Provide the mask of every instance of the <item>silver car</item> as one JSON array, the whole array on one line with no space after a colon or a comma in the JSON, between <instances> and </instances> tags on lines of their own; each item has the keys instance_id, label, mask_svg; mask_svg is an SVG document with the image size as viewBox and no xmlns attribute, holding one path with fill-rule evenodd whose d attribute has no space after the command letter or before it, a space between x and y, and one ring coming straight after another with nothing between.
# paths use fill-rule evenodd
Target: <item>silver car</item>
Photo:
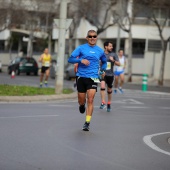
<instances>
[{"instance_id":1,"label":"silver car","mask_svg":"<svg viewBox=\"0 0 170 170\"><path fill-rule=\"evenodd\" d=\"M74 64L69 64L66 69L65 72L65 79L70 80L71 80L71 79L76 77L76 75L74 71Z\"/></svg>"}]
</instances>

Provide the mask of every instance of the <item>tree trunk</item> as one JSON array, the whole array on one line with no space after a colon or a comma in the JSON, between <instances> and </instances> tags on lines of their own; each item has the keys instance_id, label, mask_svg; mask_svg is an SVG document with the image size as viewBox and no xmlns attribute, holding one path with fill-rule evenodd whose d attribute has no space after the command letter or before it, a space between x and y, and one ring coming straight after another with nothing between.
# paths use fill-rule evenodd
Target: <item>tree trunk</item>
<instances>
[{"instance_id":1,"label":"tree trunk","mask_svg":"<svg viewBox=\"0 0 170 170\"><path fill-rule=\"evenodd\" d=\"M22 48L22 37L20 35L18 45L18 54Z\"/></svg>"},{"instance_id":2,"label":"tree trunk","mask_svg":"<svg viewBox=\"0 0 170 170\"><path fill-rule=\"evenodd\" d=\"M131 30L130 28L129 35L129 40L128 38L129 43L128 56L128 76L127 80L128 82L132 82L132 35Z\"/></svg>"},{"instance_id":3,"label":"tree trunk","mask_svg":"<svg viewBox=\"0 0 170 170\"><path fill-rule=\"evenodd\" d=\"M10 56L10 60L12 60L12 47L13 47L13 38L12 37L10 37L10 45L9 45L9 56ZM11 35L12 36L12 35Z\"/></svg>"},{"instance_id":4,"label":"tree trunk","mask_svg":"<svg viewBox=\"0 0 170 170\"><path fill-rule=\"evenodd\" d=\"M33 31L30 31L30 33L27 46L27 57L32 57L33 47L32 43L33 37Z\"/></svg>"},{"instance_id":5,"label":"tree trunk","mask_svg":"<svg viewBox=\"0 0 170 170\"><path fill-rule=\"evenodd\" d=\"M50 55L52 52L52 48L51 45L52 47L51 43L52 45L51 40L51 31L49 31L48 38L48 47Z\"/></svg>"},{"instance_id":6,"label":"tree trunk","mask_svg":"<svg viewBox=\"0 0 170 170\"><path fill-rule=\"evenodd\" d=\"M72 46L73 42L73 39L71 38L69 38L69 57L70 55L71 54L73 50Z\"/></svg>"},{"instance_id":7,"label":"tree trunk","mask_svg":"<svg viewBox=\"0 0 170 170\"><path fill-rule=\"evenodd\" d=\"M166 56L167 42L165 41L162 43L163 45L162 57L161 64L160 72L159 76L158 85L163 86L164 74L165 59Z\"/></svg>"}]
</instances>

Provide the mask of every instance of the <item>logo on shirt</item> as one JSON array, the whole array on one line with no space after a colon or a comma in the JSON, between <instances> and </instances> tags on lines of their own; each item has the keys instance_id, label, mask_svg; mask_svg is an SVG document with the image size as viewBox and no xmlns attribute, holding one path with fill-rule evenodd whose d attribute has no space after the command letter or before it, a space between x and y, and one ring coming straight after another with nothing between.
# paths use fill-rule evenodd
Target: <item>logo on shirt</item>
<instances>
[{"instance_id":1,"label":"logo on shirt","mask_svg":"<svg viewBox=\"0 0 170 170\"><path fill-rule=\"evenodd\" d=\"M93 51L88 51L91 53L96 53Z\"/></svg>"}]
</instances>

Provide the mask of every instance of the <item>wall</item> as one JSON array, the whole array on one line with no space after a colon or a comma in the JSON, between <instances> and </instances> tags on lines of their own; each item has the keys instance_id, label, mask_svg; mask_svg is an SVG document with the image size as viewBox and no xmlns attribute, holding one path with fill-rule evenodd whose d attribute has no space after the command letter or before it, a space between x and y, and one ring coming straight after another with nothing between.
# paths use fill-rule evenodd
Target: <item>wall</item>
<instances>
[{"instance_id":1,"label":"wall","mask_svg":"<svg viewBox=\"0 0 170 170\"><path fill-rule=\"evenodd\" d=\"M146 52L144 58L133 58L132 61L132 73L135 74L148 74L149 76L155 78L153 79L158 79L159 77L160 70L161 64L162 53L155 53L155 54L152 52ZM170 78L170 52L167 52L166 55L165 63L164 78L165 79L169 80ZM125 67L128 68L128 60L127 62L127 67ZM128 70L126 69L126 72L125 70L126 74Z\"/></svg>"}]
</instances>

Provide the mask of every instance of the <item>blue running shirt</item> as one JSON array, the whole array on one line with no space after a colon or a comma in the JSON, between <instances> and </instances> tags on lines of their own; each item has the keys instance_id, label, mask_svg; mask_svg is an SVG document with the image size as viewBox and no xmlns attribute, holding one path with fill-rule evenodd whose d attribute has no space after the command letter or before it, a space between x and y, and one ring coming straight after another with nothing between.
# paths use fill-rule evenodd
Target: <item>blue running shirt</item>
<instances>
[{"instance_id":1,"label":"blue running shirt","mask_svg":"<svg viewBox=\"0 0 170 170\"><path fill-rule=\"evenodd\" d=\"M106 70L107 62L106 56L105 55L104 50L102 50L99 46L95 45L96 46L91 46L88 43L81 45L76 48L72 53L68 60L68 62L73 64L78 63L78 70L76 74L76 76L88 78L98 78L98 75L100 63L100 60L102 64L101 69L102 70ZM85 65L80 62L84 59L86 59L91 63L87 66Z\"/></svg>"}]
</instances>

